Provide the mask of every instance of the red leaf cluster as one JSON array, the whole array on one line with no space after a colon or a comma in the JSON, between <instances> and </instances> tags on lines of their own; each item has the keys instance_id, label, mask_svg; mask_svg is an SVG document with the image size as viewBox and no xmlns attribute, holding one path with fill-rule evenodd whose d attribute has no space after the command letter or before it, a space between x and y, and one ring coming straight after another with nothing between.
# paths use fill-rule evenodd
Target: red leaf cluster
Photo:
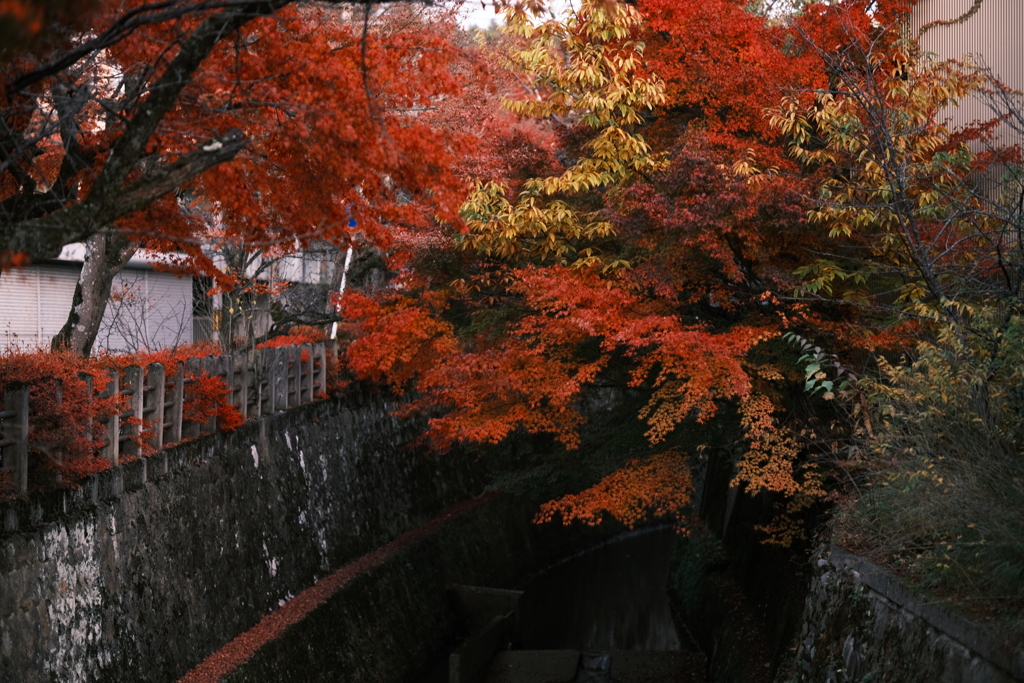
<instances>
[{"instance_id":1,"label":"red leaf cluster","mask_svg":"<svg viewBox=\"0 0 1024 683\"><path fill-rule=\"evenodd\" d=\"M760 368L750 353L758 344L796 326L815 325L819 315L788 296L799 282L793 272L822 249L826 238L806 220L822 171L802 166L789 157L787 143L770 126L764 110L786 95L828 85L829 75L813 45L879 38L878 18L900 11L905 3L890 3L872 17L869 2L849 1L811 7L785 23L750 14L741 0L640 0L645 19L646 70L665 79L667 100L640 128L646 141L669 162L666 171L643 174L610 192L555 197L569 210L600 211L615 229L610 236L570 243L575 252L596 256L596 263L576 268L520 250L503 257L457 251L458 235L447 253L435 245L415 258L392 290L374 296L347 294L344 313L358 324L359 333L345 354L350 367L359 375L417 391L410 409L431 410L430 434L441 447L459 440L495 443L518 429L552 434L571 448L578 444L580 393L613 365L626 366L630 385L651 393L643 412L653 443L666 438L684 419L709 420L725 402L759 406L769 416L774 406L755 387L780 373ZM660 497L680 510L688 494L681 482L655 486L656 474L674 469L634 464L586 494L548 505L544 514L595 521L604 510L629 521ZM517 130L521 153L509 155L499 143L487 148L499 158L472 168L493 172L486 180L556 176L583 154L594 132L568 119L544 129L553 148L537 144L541 137ZM777 483L791 476L798 450L776 426L756 432L751 421L752 463L748 479L754 485L794 493ZM545 96L543 77L531 97ZM598 5L584 3L578 21ZM523 97L521 90L509 84L507 94ZM524 83L535 74L519 74Z\"/></svg>"},{"instance_id":2,"label":"red leaf cluster","mask_svg":"<svg viewBox=\"0 0 1024 683\"><path fill-rule=\"evenodd\" d=\"M125 412L127 405L123 395L111 398L100 397L106 386L110 367L122 370L131 364L145 367L152 363L162 363L170 374L188 358L219 354L218 346L208 343L136 354L87 358L68 353L36 352L8 352L0 356L0 385L25 384L29 386L30 434L30 463L62 474L62 485L73 486L86 476L110 467L110 461L97 456L97 450L104 440L102 419ZM244 423L240 413L228 400L229 390L223 377L210 375L204 370L198 373L186 373L183 416L186 421L203 424L215 416L219 430L232 430ZM135 439L143 456L151 454L151 447L145 442L152 427L148 422L141 422L141 432ZM316 337L308 331L297 330L296 339L311 341ZM0 496L10 488L9 476L0 481ZM93 391L89 392L85 377L92 377ZM37 480L32 486L48 485ZM132 416L127 422L139 421Z\"/></svg>"},{"instance_id":3,"label":"red leaf cluster","mask_svg":"<svg viewBox=\"0 0 1024 683\"><path fill-rule=\"evenodd\" d=\"M673 450L656 454L645 460L631 460L625 466L579 494L571 494L544 504L535 519L536 523L544 523L560 516L565 526L577 520L592 527L600 524L607 515L631 529L638 523L651 518L667 518L674 521L680 533L687 533L684 524L685 513L693 488L689 467L684 456Z\"/></svg>"}]
</instances>

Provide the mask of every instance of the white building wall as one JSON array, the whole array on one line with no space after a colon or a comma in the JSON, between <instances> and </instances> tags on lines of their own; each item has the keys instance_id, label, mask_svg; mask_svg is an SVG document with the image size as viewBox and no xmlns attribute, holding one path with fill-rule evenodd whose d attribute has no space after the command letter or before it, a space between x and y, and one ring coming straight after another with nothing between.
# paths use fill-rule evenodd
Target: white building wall
<instances>
[{"instance_id":1,"label":"white building wall","mask_svg":"<svg viewBox=\"0 0 1024 683\"><path fill-rule=\"evenodd\" d=\"M127 268L117 276L112 286L111 297L94 347L95 351L126 352L171 347L192 342L193 335L192 285L190 277L179 278L174 274L139 268ZM20 269L5 269L0 277L0 350L21 350L48 349L53 336L63 327L68 315L81 267L81 263L70 262L31 266Z\"/></svg>"},{"instance_id":2,"label":"white building wall","mask_svg":"<svg viewBox=\"0 0 1024 683\"><path fill-rule=\"evenodd\" d=\"M912 13L909 26L911 37L918 39L921 49L944 58L962 59L970 55L989 67L1005 82L1012 87L1018 88L1024 85L1024 57L1021 46L1021 32L1024 27L1024 9L1020 0L982 0L976 5L975 0L919 0Z\"/></svg>"},{"instance_id":3,"label":"white building wall","mask_svg":"<svg viewBox=\"0 0 1024 683\"><path fill-rule=\"evenodd\" d=\"M111 299L108 303L96 342L96 349L119 353L179 346L193 341L193 307L191 278L179 278L171 273L137 269L124 269L116 276L111 288Z\"/></svg>"},{"instance_id":4,"label":"white building wall","mask_svg":"<svg viewBox=\"0 0 1024 683\"><path fill-rule=\"evenodd\" d=\"M922 52L929 53L940 59L956 59L989 68L995 76L1012 89L1024 91L1024 50L1021 40L1024 35L1024 0L943 0L920 0L913 10L907 29L910 37L917 39ZM957 108L948 112L955 126L962 126L977 121L986 121L993 118L994 113L981 98L973 97L962 100ZM995 134L1003 144L1021 144L1024 140L1003 124Z\"/></svg>"},{"instance_id":5,"label":"white building wall","mask_svg":"<svg viewBox=\"0 0 1024 683\"><path fill-rule=\"evenodd\" d=\"M68 266L62 264L33 266L20 269L8 268L0 276L0 349L33 350L39 348L49 348L50 341L60 330L66 321L77 282L80 266L76 264Z\"/></svg>"}]
</instances>

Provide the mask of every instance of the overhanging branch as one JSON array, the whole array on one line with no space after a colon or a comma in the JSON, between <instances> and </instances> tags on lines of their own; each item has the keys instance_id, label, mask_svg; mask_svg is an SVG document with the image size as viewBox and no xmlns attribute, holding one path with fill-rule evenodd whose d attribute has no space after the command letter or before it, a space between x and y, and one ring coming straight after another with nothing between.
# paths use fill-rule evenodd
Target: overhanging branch
<instances>
[{"instance_id":1,"label":"overhanging branch","mask_svg":"<svg viewBox=\"0 0 1024 683\"><path fill-rule=\"evenodd\" d=\"M103 223L109 223L118 218L141 209L157 199L183 185L207 170L222 163L232 160L247 143L247 139L241 131L233 129L222 137L214 140L171 163L156 168L148 172L141 178L131 183L120 192L116 208L117 217L111 218L104 217Z\"/></svg>"},{"instance_id":2,"label":"overhanging branch","mask_svg":"<svg viewBox=\"0 0 1024 683\"><path fill-rule=\"evenodd\" d=\"M209 142L171 163L156 167L122 188L105 202L93 197L36 219L0 226L0 249L26 253L37 259L55 257L65 244L85 239L121 218L139 210L213 167L233 159L248 141L241 131L234 129L226 134Z\"/></svg>"}]
</instances>

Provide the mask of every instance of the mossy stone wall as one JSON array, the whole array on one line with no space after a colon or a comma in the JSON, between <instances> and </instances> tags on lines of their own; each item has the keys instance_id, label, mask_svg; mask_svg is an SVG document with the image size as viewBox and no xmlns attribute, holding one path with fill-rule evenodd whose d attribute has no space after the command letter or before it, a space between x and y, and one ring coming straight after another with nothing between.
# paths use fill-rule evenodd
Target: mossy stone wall
<instances>
[{"instance_id":1,"label":"mossy stone wall","mask_svg":"<svg viewBox=\"0 0 1024 683\"><path fill-rule=\"evenodd\" d=\"M532 524L536 501L501 495L454 519L377 566L355 577L322 605L262 648L227 680L233 683L271 683L355 681L375 681L383 683L420 682L429 663L449 648L458 625L445 589L452 584L510 587L520 584L530 575L573 553L579 552L623 530L615 524L604 528Z\"/></svg>"},{"instance_id":2,"label":"mossy stone wall","mask_svg":"<svg viewBox=\"0 0 1024 683\"><path fill-rule=\"evenodd\" d=\"M413 451L408 445L423 425L395 420L386 399L356 388L347 395L267 417L228 433L213 435L166 450L158 455L101 473L79 488L16 501L0 508L0 682L172 681L290 597L345 563L426 520L445 507L483 489L483 464L455 456L440 458Z\"/></svg>"},{"instance_id":3,"label":"mossy stone wall","mask_svg":"<svg viewBox=\"0 0 1024 683\"><path fill-rule=\"evenodd\" d=\"M940 602L913 593L887 570L839 548L833 548L815 557L816 573L806 605L794 680L802 682L865 683L1011 683L1024 680L1024 644L1010 641L1003 632L982 627L948 611Z\"/></svg>"}]
</instances>

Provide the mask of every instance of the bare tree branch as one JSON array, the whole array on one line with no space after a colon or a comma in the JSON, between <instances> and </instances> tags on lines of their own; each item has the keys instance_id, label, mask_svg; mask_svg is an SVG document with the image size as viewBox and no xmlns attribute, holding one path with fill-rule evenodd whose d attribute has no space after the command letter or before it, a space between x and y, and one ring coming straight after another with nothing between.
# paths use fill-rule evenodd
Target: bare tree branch
<instances>
[{"instance_id":1,"label":"bare tree branch","mask_svg":"<svg viewBox=\"0 0 1024 683\"><path fill-rule=\"evenodd\" d=\"M36 258L55 257L65 244L86 239L122 217L139 210L208 169L233 158L245 146L246 140L240 131L233 130L220 138L216 139L173 162L150 170L137 180L119 189L116 193L104 194L98 198L91 195L84 201L53 212L45 216L0 227L0 243L7 249L31 254Z\"/></svg>"}]
</instances>

